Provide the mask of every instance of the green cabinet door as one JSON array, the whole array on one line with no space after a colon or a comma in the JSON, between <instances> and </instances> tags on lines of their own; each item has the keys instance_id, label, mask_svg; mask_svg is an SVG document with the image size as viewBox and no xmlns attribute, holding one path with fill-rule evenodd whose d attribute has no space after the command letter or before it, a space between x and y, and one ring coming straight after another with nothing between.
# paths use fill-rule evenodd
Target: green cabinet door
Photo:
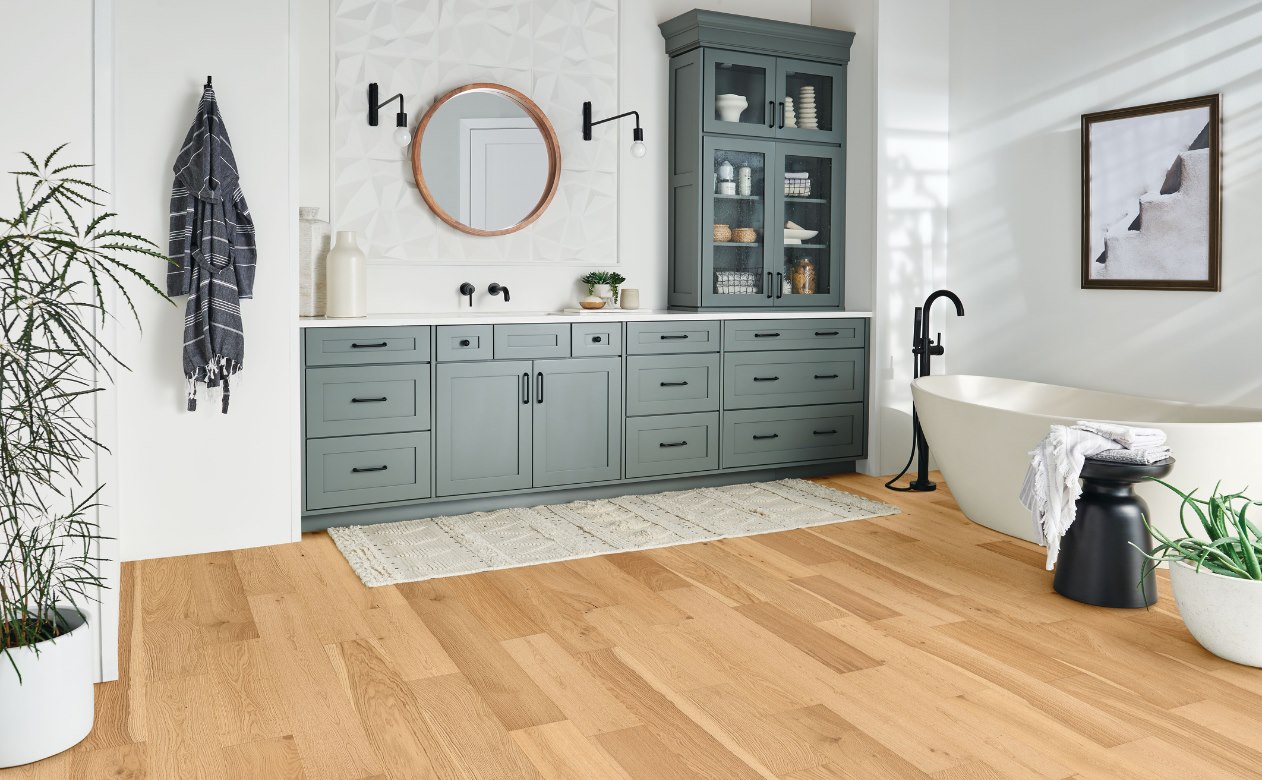
<instances>
[{"instance_id":1,"label":"green cabinet door","mask_svg":"<svg viewBox=\"0 0 1262 780\"><path fill-rule=\"evenodd\" d=\"M621 360L617 358L574 358L535 361L532 390L534 394L534 443L534 486L539 487L616 480L621 476L622 385L621 378Z\"/></svg>"},{"instance_id":2,"label":"green cabinet door","mask_svg":"<svg viewBox=\"0 0 1262 780\"><path fill-rule=\"evenodd\" d=\"M773 224L779 229L769 231L770 259L769 271L773 272L774 306L793 308L820 307L837 308L844 299L845 196L845 156L843 148L781 141L775 144L773 175L783 182L781 188L775 191ZM788 233L790 221L803 232Z\"/></svg>"},{"instance_id":3,"label":"green cabinet door","mask_svg":"<svg viewBox=\"0 0 1262 780\"><path fill-rule=\"evenodd\" d=\"M532 361L494 361L478 363L447 363L436 366L436 495L447 496L527 488L532 486L532 419L534 406Z\"/></svg>"}]
</instances>

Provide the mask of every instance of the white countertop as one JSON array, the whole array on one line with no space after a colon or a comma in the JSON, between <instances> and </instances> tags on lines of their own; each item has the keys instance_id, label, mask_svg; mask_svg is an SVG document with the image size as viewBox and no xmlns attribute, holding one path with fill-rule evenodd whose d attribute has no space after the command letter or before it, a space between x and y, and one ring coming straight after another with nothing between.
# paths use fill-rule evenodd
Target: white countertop
<instances>
[{"instance_id":1,"label":"white countertop","mask_svg":"<svg viewBox=\"0 0 1262 780\"><path fill-rule=\"evenodd\" d=\"M361 318L328 319L320 317L299 318L299 326L303 328L400 326L415 325L506 324L552 322L711 320L808 319L847 317L870 318L873 313L864 311L814 310L705 311L701 312L658 310L627 310L616 309L591 313L537 312L498 312L491 310L473 310L466 312L428 313L373 313Z\"/></svg>"}]
</instances>

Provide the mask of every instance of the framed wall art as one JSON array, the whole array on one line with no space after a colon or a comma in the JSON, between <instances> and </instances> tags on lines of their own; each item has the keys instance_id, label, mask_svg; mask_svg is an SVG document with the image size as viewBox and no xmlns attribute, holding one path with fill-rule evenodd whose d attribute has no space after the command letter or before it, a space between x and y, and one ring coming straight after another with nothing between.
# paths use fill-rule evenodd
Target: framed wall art
<instances>
[{"instance_id":1,"label":"framed wall art","mask_svg":"<svg viewBox=\"0 0 1262 780\"><path fill-rule=\"evenodd\" d=\"M1082 288L1219 291L1220 287L1220 95L1198 97L1086 114L1081 119L1082 167Z\"/></svg>"}]
</instances>

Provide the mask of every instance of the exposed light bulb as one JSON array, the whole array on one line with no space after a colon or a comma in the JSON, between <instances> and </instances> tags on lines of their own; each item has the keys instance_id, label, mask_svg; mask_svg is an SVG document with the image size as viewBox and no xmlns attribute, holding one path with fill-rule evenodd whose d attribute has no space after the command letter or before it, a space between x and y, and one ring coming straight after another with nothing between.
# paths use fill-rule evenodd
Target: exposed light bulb
<instances>
[{"instance_id":1,"label":"exposed light bulb","mask_svg":"<svg viewBox=\"0 0 1262 780\"><path fill-rule=\"evenodd\" d=\"M405 146L409 144L412 137L407 127L398 127L393 134L393 138L396 144L400 146Z\"/></svg>"},{"instance_id":2,"label":"exposed light bulb","mask_svg":"<svg viewBox=\"0 0 1262 780\"><path fill-rule=\"evenodd\" d=\"M633 158L642 158L646 155L647 149L645 145L642 141L635 141L630 147L630 152Z\"/></svg>"}]
</instances>

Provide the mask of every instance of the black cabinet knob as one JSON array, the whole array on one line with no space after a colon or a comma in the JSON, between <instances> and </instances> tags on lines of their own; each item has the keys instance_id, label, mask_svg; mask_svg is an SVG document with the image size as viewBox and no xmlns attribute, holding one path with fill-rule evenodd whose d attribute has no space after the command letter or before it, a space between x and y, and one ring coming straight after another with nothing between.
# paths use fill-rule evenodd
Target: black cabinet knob
<instances>
[{"instance_id":1,"label":"black cabinet knob","mask_svg":"<svg viewBox=\"0 0 1262 780\"><path fill-rule=\"evenodd\" d=\"M467 347L471 345L471 343L469 339L463 339L458 343L462 347Z\"/></svg>"},{"instance_id":2,"label":"black cabinet knob","mask_svg":"<svg viewBox=\"0 0 1262 780\"><path fill-rule=\"evenodd\" d=\"M602 341L602 337L600 336L593 336L592 338L592 342L595 343L601 343Z\"/></svg>"}]
</instances>

